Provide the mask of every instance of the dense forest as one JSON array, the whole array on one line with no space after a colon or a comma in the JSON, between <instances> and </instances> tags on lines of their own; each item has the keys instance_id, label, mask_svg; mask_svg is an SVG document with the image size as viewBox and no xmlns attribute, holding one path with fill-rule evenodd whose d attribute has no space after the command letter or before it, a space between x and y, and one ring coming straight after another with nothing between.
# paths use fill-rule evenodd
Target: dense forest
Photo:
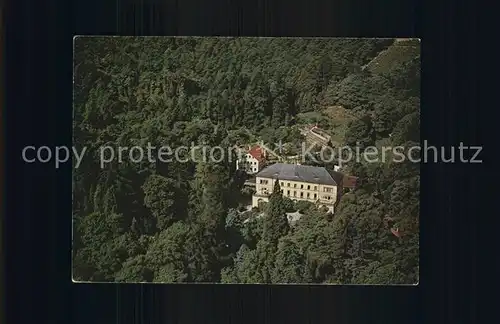
<instances>
[{"instance_id":1,"label":"dense forest","mask_svg":"<svg viewBox=\"0 0 500 324\"><path fill-rule=\"evenodd\" d=\"M418 282L419 256L419 165L411 162L349 163L344 171L362 179L359 188L343 195L334 215L303 202L294 203L282 195L278 183L266 208L243 211L241 201L251 193L243 187L244 177L235 170L234 161L151 162L114 161L101 168L98 155L100 146L188 145L192 142L226 146L251 142L251 133L267 141L297 142L300 138L299 125L314 123L335 134L342 145L403 145L407 147L420 141L420 45L417 40L369 39L236 38L77 37L74 50L74 146L87 148L94 156L85 158L73 173L73 278L77 281L146 282L299 283L366 284L413 284ZM329 113L333 107L341 107L351 118L343 124ZM289 224L285 213L299 210L304 215L294 224Z\"/></svg>"}]
</instances>

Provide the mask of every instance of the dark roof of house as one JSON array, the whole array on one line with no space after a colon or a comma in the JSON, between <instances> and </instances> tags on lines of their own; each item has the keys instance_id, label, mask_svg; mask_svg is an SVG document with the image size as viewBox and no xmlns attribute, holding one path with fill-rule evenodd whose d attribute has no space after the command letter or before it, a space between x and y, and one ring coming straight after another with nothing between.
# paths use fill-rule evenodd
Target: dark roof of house
<instances>
[{"instance_id":1,"label":"dark roof of house","mask_svg":"<svg viewBox=\"0 0 500 324\"><path fill-rule=\"evenodd\" d=\"M321 167L310 166L290 164L276 163L264 169L257 174L256 177L272 178L282 180L297 181L330 185L339 185L325 168Z\"/></svg>"},{"instance_id":2,"label":"dark roof of house","mask_svg":"<svg viewBox=\"0 0 500 324\"><path fill-rule=\"evenodd\" d=\"M330 171L330 174L334 180L338 185L342 185L345 177L343 173L336 171Z\"/></svg>"}]
</instances>

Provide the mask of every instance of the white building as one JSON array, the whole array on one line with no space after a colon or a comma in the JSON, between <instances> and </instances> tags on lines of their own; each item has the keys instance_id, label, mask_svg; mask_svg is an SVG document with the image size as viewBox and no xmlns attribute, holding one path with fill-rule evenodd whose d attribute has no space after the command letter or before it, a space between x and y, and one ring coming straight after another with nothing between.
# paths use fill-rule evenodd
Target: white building
<instances>
[{"instance_id":1,"label":"white building","mask_svg":"<svg viewBox=\"0 0 500 324\"><path fill-rule=\"evenodd\" d=\"M343 174L336 172L329 173L325 168L312 166L277 163L264 169L256 175L256 191L251 202L253 207L259 207L261 203L269 202L269 198L274 189L275 182L279 181L282 192L284 197L288 197L294 201L308 201L315 204L319 207L324 207L328 208L329 212L334 213L335 207L339 200L342 188Z\"/></svg>"},{"instance_id":2,"label":"white building","mask_svg":"<svg viewBox=\"0 0 500 324\"><path fill-rule=\"evenodd\" d=\"M259 172L264 166L265 154L263 150L258 146L253 146L247 153L243 154L242 158L236 161L236 167L238 170L242 170L249 174L255 174Z\"/></svg>"}]
</instances>

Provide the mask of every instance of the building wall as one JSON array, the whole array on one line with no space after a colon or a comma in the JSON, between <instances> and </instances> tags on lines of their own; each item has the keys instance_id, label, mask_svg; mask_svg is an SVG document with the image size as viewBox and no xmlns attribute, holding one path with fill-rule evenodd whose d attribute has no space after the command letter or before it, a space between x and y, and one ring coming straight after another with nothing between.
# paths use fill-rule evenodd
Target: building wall
<instances>
[{"instance_id":1,"label":"building wall","mask_svg":"<svg viewBox=\"0 0 500 324\"><path fill-rule=\"evenodd\" d=\"M303 182L299 181L279 180L283 195L293 200L299 200L308 201L314 203L319 202L320 204L333 205L335 204L338 198L337 186ZM253 197L265 197L271 194L274 187L275 179L258 177L256 179L256 193ZM257 204L253 203L253 207L257 207Z\"/></svg>"},{"instance_id":2,"label":"building wall","mask_svg":"<svg viewBox=\"0 0 500 324\"><path fill-rule=\"evenodd\" d=\"M252 207L259 207L259 203L262 202L269 202L269 198L268 197L264 197L256 195L253 195L252 200Z\"/></svg>"},{"instance_id":3,"label":"building wall","mask_svg":"<svg viewBox=\"0 0 500 324\"><path fill-rule=\"evenodd\" d=\"M261 166L258 160L253 157L249 154L247 154L245 158L246 159L242 161L240 160L236 161L236 167L238 170L242 170L248 173L249 174L254 174L260 171Z\"/></svg>"}]
</instances>

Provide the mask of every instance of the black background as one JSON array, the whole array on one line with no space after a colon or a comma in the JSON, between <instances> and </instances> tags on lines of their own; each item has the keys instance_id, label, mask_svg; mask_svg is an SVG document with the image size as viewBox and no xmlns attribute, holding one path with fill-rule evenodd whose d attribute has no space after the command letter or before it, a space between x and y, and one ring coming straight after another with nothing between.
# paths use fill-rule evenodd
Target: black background
<instances>
[{"instance_id":1,"label":"black background","mask_svg":"<svg viewBox=\"0 0 500 324\"><path fill-rule=\"evenodd\" d=\"M124 323L247 323L251 324L278 323L399 323L475 323L479 312L476 287L481 287L476 271L478 252L476 242L490 226L485 222L480 229L477 225L489 215L477 198L490 198L485 188L485 178L496 180L496 175L484 172L488 164L487 146L482 153L483 165L422 165L421 250L421 278L419 287L350 287L178 285L151 285L73 284L71 280L71 167L68 163L56 171L53 164L23 164L20 150L27 145L42 146L71 145L72 119L72 37L76 34L127 35L315 36L422 37L422 138L434 145L458 145L461 140L470 145L482 145L488 127L479 127L479 119L488 109L480 94L489 91L486 85L479 85L478 71L484 71L484 58L476 54L481 44L477 36L478 26L482 23L473 7L460 1L311 1L260 0L240 2L226 0L138 1L54 0L36 1L14 0L6 4L6 111L6 153L5 168L6 188L4 221L5 277L6 323L74 323L97 324ZM488 275L482 273L481 277L488 281Z\"/></svg>"}]
</instances>

